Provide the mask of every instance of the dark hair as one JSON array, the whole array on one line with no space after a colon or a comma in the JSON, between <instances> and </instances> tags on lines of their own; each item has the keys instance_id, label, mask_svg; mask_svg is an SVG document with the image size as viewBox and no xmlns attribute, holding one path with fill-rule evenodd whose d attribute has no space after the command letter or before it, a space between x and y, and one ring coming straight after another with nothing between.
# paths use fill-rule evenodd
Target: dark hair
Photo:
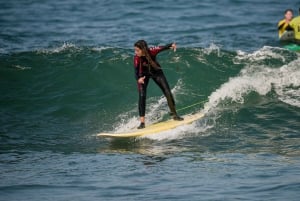
<instances>
[{"instance_id":1,"label":"dark hair","mask_svg":"<svg viewBox=\"0 0 300 201\"><path fill-rule=\"evenodd\" d=\"M293 15L293 10L291 9L286 9L284 13L286 14L287 12L291 12ZM300 7L299 10L300 12Z\"/></svg>"},{"instance_id":2,"label":"dark hair","mask_svg":"<svg viewBox=\"0 0 300 201\"><path fill-rule=\"evenodd\" d=\"M153 60L151 57L147 43L145 40L139 40L133 45L136 47L137 47L142 50L145 55L146 58L151 65L152 67L156 68L160 68L156 62L154 61Z\"/></svg>"}]
</instances>

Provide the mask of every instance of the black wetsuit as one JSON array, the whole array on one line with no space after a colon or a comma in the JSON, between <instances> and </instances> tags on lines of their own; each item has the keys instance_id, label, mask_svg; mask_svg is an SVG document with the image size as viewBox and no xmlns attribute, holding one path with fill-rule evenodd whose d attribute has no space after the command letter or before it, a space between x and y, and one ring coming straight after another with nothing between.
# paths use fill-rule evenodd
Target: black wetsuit
<instances>
[{"instance_id":1,"label":"black wetsuit","mask_svg":"<svg viewBox=\"0 0 300 201\"><path fill-rule=\"evenodd\" d=\"M153 61L158 65L158 68L156 67L151 66L145 56L139 57L136 54L134 57L134 64L136 80L138 81L138 79L145 76L144 83L145 84L141 84L137 83L138 84L139 98L139 114L140 118L145 116L146 101L147 88L149 81L151 77L154 81L160 88L167 99L167 102L170 109L172 115L177 116L176 110L175 107L175 102L169 86L165 76L159 64L156 60L156 55L161 51L169 49L172 45L173 44L168 44L170 45L153 47L149 48L149 52Z\"/></svg>"}]
</instances>

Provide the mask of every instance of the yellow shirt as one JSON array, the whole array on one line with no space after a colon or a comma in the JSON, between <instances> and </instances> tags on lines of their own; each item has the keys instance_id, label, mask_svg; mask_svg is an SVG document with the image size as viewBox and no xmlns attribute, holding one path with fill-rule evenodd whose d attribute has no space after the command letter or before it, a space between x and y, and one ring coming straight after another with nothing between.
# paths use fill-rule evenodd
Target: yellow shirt
<instances>
[{"instance_id":1,"label":"yellow shirt","mask_svg":"<svg viewBox=\"0 0 300 201\"><path fill-rule=\"evenodd\" d=\"M293 19L289 24L291 28L292 27L294 30L294 35L296 40L300 40L300 16L298 16L294 18Z\"/></svg>"},{"instance_id":2,"label":"yellow shirt","mask_svg":"<svg viewBox=\"0 0 300 201\"><path fill-rule=\"evenodd\" d=\"M287 24L284 18L283 20L279 21L278 24L278 29L279 39L285 31L288 25L288 22Z\"/></svg>"}]
</instances>

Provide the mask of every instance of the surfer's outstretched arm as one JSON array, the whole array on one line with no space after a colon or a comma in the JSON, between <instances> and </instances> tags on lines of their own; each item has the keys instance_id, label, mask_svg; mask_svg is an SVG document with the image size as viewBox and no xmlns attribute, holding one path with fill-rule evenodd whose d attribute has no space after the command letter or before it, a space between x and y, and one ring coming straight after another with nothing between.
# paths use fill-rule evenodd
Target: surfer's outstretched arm
<instances>
[{"instance_id":1,"label":"surfer's outstretched arm","mask_svg":"<svg viewBox=\"0 0 300 201\"><path fill-rule=\"evenodd\" d=\"M174 49L172 50L176 51L176 43L171 43L169 44L168 44L164 46L155 46L150 48L150 51L152 55L155 55L161 52L162 51L170 49Z\"/></svg>"}]
</instances>

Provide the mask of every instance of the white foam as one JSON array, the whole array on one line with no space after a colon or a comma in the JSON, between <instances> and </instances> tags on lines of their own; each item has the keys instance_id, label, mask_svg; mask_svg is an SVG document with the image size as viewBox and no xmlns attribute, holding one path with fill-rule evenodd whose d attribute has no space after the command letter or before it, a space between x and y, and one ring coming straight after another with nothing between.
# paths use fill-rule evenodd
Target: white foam
<instances>
[{"instance_id":1,"label":"white foam","mask_svg":"<svg viewBox=\"0 0 300 201\"><path fill-rule=\"evenodd\" d=\"M276 76L274 81L275 85L274 85L276 93L280 96L278 98L282 101L290 105L297 106L295 107L300 107L300 59L294 61L287 65L282 67Z\"/></svg>"},{"instance_id":2,"label":"white foam","mask_svg":"<svg viewBox=\"0 0 300 201\"><path fill-rule=\"evenodd\" d=\"M140 138L145 138L155 140L167 140L180 139L184 137L186 135L191 131L192 131L196 128L195 124L192 124L188 125L184 125L171 130L161 132L157 134L153 135L147 135Z\"/></svg>"},{"instance_id":3,"label":"white foam","mask_svg":"<svg viewBox=\"0 0 300 201\"><path fill-rule=\"evenodd\" d=\"M71 48L75 48L78 49L75 44L66 42L64 42L62 46L61 44L61 46L49 49L44 49L36 51L39 53L48 54L50 54L59 53L66 50Z\"/></svg>"},{"instance_id":4,"label":"white foam","mask_svg":"<svg viewBox=\"0 0 300 201\"><path fill-rule=\"evenodd\" d=\"M220 47L217 45L213 43L212 42L208 48L204 48L203 53L207 55L212 54L210 53L216 52L219 58L221 55Z\"/></svg>"},{"instance_id":5,"label":"white foam","mask_svg":"<svg viewBox=\"0 0 300 201\"><path fill-rule=\"evenodd\" d=\"M264 46L264 47L252 53L247 53L240 50L237 51L237 55L233 61L235 64L239 64L246 61L249 62L261 61L263 60L272 58L273 59L278 59L282 61L283 62L285 62L286 58L282 55L282 51L287 51L281 48L266 46Z\"/></svg>"},{"instance_id":6,"label":"white foam","mask_svg":"<svg viewBox=\"0 0 300 201\"><path fill-rule=\"evenodd\" d=\"M238 103L243 104L245 95L253 91L261 95L265 95L273 89L278 95L279 100L291 105L298 107L300 107L300 78L300 58L278 68L271 67L264 65L254 65L250 63L248 66L241 70L240 74L237 76L229 79L229 81L220 86L220 87L209 96L209 101L205 104L204 109L205 112L208 112L212 109L217 108L220 103L225 100L229 100ZM282 58L276 54L272 54L268 51L265 51L266 55L260 53L257 59L267 58L265 57L269 56L273 56L277 58ZM248 55L244 56L248 58L252 58L253 54Z\"/></svg>"},{"instance_id":7,"label":"white foam","mask_svg":"<svg viewBox=\"0 0 300 201\"><path fill-rule=\"evenodd\" d=\"M102 52L104 50L111 49L113 48L108 46L105 46L101 47L94 47L90 50L98 52Z\"/></svg>"},{"instance_id":8,"label":"white foam","mask_svg":"<svg viewBox=\"0 0 300 201\"><path fill-rule=\"evenodd\" d=\"M209 47L202 49L198 50L200 49L193 49L198 52L198 55L196 56L197 60L208 65L210 65L210 61L207 60L207 56L211 54L217 55L217 57L222 57L223 55L223 54L220 47L217 45L213 43L211 43Z\"/></svg>"}]
</instances>

